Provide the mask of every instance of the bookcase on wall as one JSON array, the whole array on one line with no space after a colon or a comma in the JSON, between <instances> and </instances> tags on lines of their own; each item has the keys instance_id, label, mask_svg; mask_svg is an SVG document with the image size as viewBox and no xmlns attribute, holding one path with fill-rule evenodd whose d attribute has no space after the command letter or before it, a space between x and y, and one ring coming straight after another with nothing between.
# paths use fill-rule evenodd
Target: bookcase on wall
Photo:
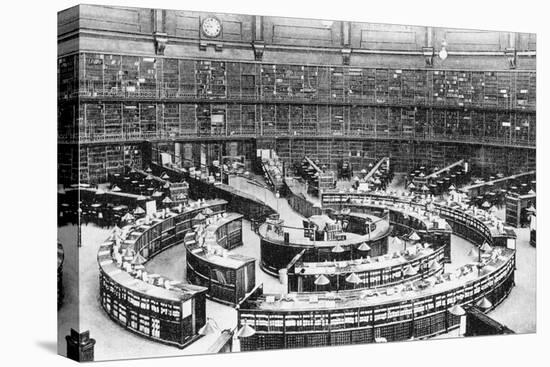
<instances>
[{"instance_id":1,"label":"bookcase on wall","mask_svg":"<svg viewBox=\"0 0 550 367\"><path fill-rule=\"evenodd\" d=\"M85 109L84 118L85 131L79 135L80 141L95 141L119 139L143 139L184 136L195 133L201 135L293 135L352 136L420 138L457 138L468 140L528 144L534 144L535 73L530 71L471 71L314 66L197 60L94 54L79 54L80 92ZM101 103L92 105L106 97L117 97L124 104L121 113L110 105L102 111ZM72 69L67 60L60 63L60 84L67 84L66 80ZM138 123L129 120L135 118L126 106L131 101L135 103L145 99L156 100L137 104ZM226 99L236 100L230 107L221 103ZM194 117L188 104L197 103ZM68 115L59 118L67 120L66 127L71 124ZM170 104L180 102L179 111ZM212 104L209 118L206 104ZM223 108L228 112L222 122ZM212 115L212 107L220 112Z\"/></svg>"},{"instance_id":2,"label":"bookcase on wall","mask_svg":"<svg viewBox=\"0 0 550 367\"><path fill-rule=\"evenodd\" d=\"M66 100L74 96L78 90L78 55L71 55L58 58L57 72L58 74L58 100Z\"/></svg>"},{"instance_id":3,"label":"bookcase on wall","mask_svg":"<svg viewBox=\"0 0 550 367\"><path fill-rule=\"evenodd\" d=\"M59 183L73 183L78 181L82 172L83 174L84 172L79 164L80 154L77 144L66 144L64 145L60 145L57 152L58 168L58 179ZM87 180L87 169L85 177L83 178Z\"/></svg>"},{"instance_id":4,"label":"bookcase on wall","mask_svg":"<svg viewBox=\"0 0 550 367\"><path fill-rule=\"evenodd\" d=\"M399 150L400 141L474 142L533 148L535 144L536 124L536 72L532 70L451 70L353 66L247 62L203 58L197 59L90 53L81 53L58 58L58 74L60 110L59 125L63 127L63 140L85 143L142 141L210 136L220 137L265 136L290 137L295 140L281 142L281 160L299 160L305 155L310 155L328 165L334 165L337 159L350 159L359 164L365 161L364 156L349 156L357 147L346 147L343 141L332 142L333 138L358 138L381 139L371 144L381 156L398 155L400 164L405 164L405 154L414 154L417 148ZM110 171L118 170L121 152L101 153L90 148L83 148L86 162L79 174L82 178L103 177ZM496 147L475 154L484 169L500 168L506 170L533 164L534 154L521 149L511 154L513 162L503 166L500 150ZM456 153L440 153L433 143L418 160L444 161ZM306 141L313 136L319 137L319 143L311 148ZM387 138L397 141L393 146L387 143Z\"/></svg>"},{"instance_id":5,"label":"bookcase on wall","mask_svg":"<svg viewBox=\"0 0 550 367\"><path fill-rule=\"evenodd\" d=\"M147 138L153 138L157 137L157 105L152 103L140 103L139 108L140 126L142 137Z\"/></svg>"},{"instance_id":6,"label":"bookcase on wall","mask_svg":"<svg viewBox=\"0 0 550 367\"><path fill-rule=\"evenodd\" d=\"M87 145L79 147L78 152L78 167L79 177L81 182L103 182L107 181L108 175L121 172L125 166L132 166L142 168L142 153L140 144L110 144L108 145Z\"/></svg>"},{"instance_id":7,"label":"bookcase on wall","mask_svg":"<svg viewBox=\"0 0 550 367\"><path fill-rule=\"evenodd\" d=\"M389 156L392 161L392 165L397 172L407 172L419 165L425 165L433 167L443 167L466 157L471 157L472 168L480 175L498 172L509 174L520 172L535 168L536 151L529 149L521 149L511 150L505 147L488 147L457 145L453 143L404 141L400 140L358 140L348 139L344 140L328 139L296 139L278 138L275 146L280 159L290 166L294 163L301 161L305 155L314 160L318 159L321 165L325 164L330 169L335 169L338 160L347 160L353 163L354 169L359 167L366 168L369 163L380 157Z\"/></svg>"},{"instance_id":8,"label":"bookcase on wall","mask_svg":"<svg viewBox=\"0 0 550 367\"><path fill-rule=\"evenodd\" d=\"M121 124L122 118L122 103L118 102L113 103L104 103L104 123L105 135L107 139L119 139L123 138L123 125Z\"/></svg>"},{"instance_id":9,"label":"bookcase on wall","mask_svg":"<svg viewBox=\"0 0 550 367\"><path fill-rule=\"evenodd\" d=\"M226 85L227 81L226 74L226 63L222 61L216 61L202 60L196 62L196 75L197 97L216 98L226 98Z\"/></svg>"},{"instance_id":10,"label":"bookcase on wall","mask_svg":"<svg viewBox=\"0 0 550 367\"><path fill-rule=\"evenodd\" d=\"M536 73L532 71L515 70L509 71L488 71L417 69L369 68L351 66L318 66L294 64L264 64L260 63L142 57L121 55L82 53L79 57L80 96L99 97L106 95L116 95L122 91L125 97L148 98L148 97L225 99L292 100L340 103L358 103L404 105L437 105L449 107L501 108L535 109L536 100ZM60 80L67 84L67 75L72 70L68 59L60 62Z\"/></svg>"},{"instance_id":11,"label":"bookcase on wall","mask_svg":"<svg viewBox=\"0 0 550 367\"><path fill-rule=\"evenodd\" d=\"M175 137L179 135L181 130L179 104L175 103L166 103L159 106L158 112L159 116L159 120L161 120L161 130L164 136L170 138Z\"/></svg>"},{"instance_id":12,"label":"bookcase on wall","mask_svg":"<svg viewBox=\"0 0 550 367\"><path fill-rule=\"evenodd\" d=\"M78 178L80 182L89 182L88 161L88 152L87 148L83 147L82 146L79 150L77 145L74 149L76 149L78 154Z\"/></svg>"},{"instance_id":13,"label":"bookcase on wall","mask_svg":"<svg viewBox=\"0 0 550 367\"><path fill-rule=\"evenodd\" d=\"M122 108L122 116L123 132L125 139L131 139L135 137L140 137L141 135L140 113L139 104L130 102L124 102Z\"/></svg>"}]
</instances>

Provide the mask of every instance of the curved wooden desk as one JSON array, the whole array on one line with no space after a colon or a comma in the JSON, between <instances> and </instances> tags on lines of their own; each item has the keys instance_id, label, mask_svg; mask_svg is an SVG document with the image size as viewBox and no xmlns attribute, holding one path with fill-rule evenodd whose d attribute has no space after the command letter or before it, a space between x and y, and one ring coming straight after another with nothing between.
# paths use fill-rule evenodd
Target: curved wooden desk
<instances>
[{"instance_id":1,"label":"curved wooden desk","mask_svg":"<svg viewBox=\"0 0 550 367\"><path fill-rule=\"evenodd\" d=\"M426 212L428 208L431 213L444 219L447 223L446 228L452 229L452 233L461 237L470 242L480 246L485 242L491 245L495 245L502 244L507 238L515 240L516 236L514 232L504 229L499 231L486 211L468 207L468 205L454 202L436 201L431 203L418 201L409 196L394 196L374 193L354 192L334 192L324 192L321 199L323 208L351 208L353 211L360 204L367 204L371 207L373 203L380 203L385 207L394 208L405 205L418 213Z\"/></svg>"},{"instance_id":2,"label":"curved wooden desk","mask_svg":"<svg viewBox=\"0 0 550 367\"><path fill-rule=\"evenodd\" d=\"M187 269L187 277L191 283L209 288L206 296L217 301L235 306L245 295L255 287L255 258L226 253L226 250L242 244L242 214L230 213L223 217L208 225L204 232L210 232L216 239L216 247L208 249L201 244L199 229L185 238Z\"/></svg>"},{"instance_id":3,"label":"curved wooden desk","mask_svg":"<svg viewBox=\"0 0 550 367\"><path fill-rule=\"evenodd\" d=\"M238 306L239 325L248 324L256 330L256 334L241 340L241 350L274 349L375 342L380 340L393 341L428 337L449 331L459 326L459 318L448 311L454 305L473 305L485 297L490 301L492 309L505 299L514 285L515 250L504 247L494 247L490 254L483 255L483 267L478 270L478 265L466 264L452 277L447 274L432 276L412 283L417 287L403 284L367 290L346 290L334 293L297 292L286 295L264 295L260 286ZM472 215L439 201L428 207L407 197L387 197L382 195L366 193L330 193L323 196L323 208L332 207L338 210L345 207L354 211L364 207L370 209L383 208L390 211L390 221L394 226L410 227L410 223L423 223L421 230L440 232L450 237L451 228L461 229L460 235L475 244L480 245L485 241L490 245L498 244L494 237L502 234L488 224L484 214ZM433 222L435 214L448 221L448 225L440 226L441 222ZM430 211L427 217L422 211Z\"/></svg>"},{"instance_id":4,"label":"curved wooden desk","mask_svg":"<svg viewBox=\"0 0 550 367\"><path fill-rule=\"evenodd\" d=\"M370 255L375 256L386 254L388 250L388 238L391 232L391 228L387 221L378 221L375 230L369 234L363 235L347 232L342 234L346 235L346 240L317 241L313 241L303 236L303 230L295 229L291 230L287 230L289 234L289 242L285 241L284 236L272 230L268 230L269 224L265 223L261 225L258 231L260 237L261 255L261 266L264 271L273 275L277 276L280 269L286 268L290 261L303 250L307 250L302 258L305 261L321 261L333 258L332 249L338 244L343 250L338 256L344 259L348 259L359 257L357 249L362 243L366 243L371 247ZM376 220L381 219L373 217Z\"/></svg>"},{"instance_id":5,"label":"curved wooden desk","mask_svg":"<svg viewBox=\"0 0 550 367\"><path fill-rule=\"evenodd\" d=\"M445 247L440 247L435 250L428 248L423 249L414 254L401 253L395 257L389 254L371 258L362 258L348 261L330 262L300 262L288 269L288 292L314 292L319 290L330 291L337 291L355 289L365 289L383 287L427 278L443 272L444 253ZM331 282L321 287L315 285L315 281L320 274L326 276ZM352 283L345 279L353 273L359 278L357 284ZM408 273L411 268L412 272Z\"/></svg>"},{"instance_id":6,"label":"curved wooden desk","mask_svg":"<svg viewBox=\"0 0 550 367\"><path fill-rule=\"evenodd\" d=\"M114 250L118 248L117 253L122 253L122 264L135 262L134 258L124 258L128 249L140 255L147 261L162 251L182 241L186 233L191 230L194 217L208 208L215 214L225 211L226 202L222 200L212 200L202 205L187 207L182 212L163 219L155 219L149 224L137 223L121 235L120 245L116 245L116 240L110 239L101 245L98 254L100 293L100 301L103 308L110 318L126 329L153 340L183 348L200 336L196 333L206 322L205 300L207 288L173 281L160 276L150 275L147 282L137 277L139 263L132 266L129 273L116 262L120 259Z\"/></svg>"},{"instance_id":7,"label":"curved wooden desk","mask_svg":"<svg viewBox=\"0 0 550 367\"><path fill-rule=\"evenodd\" d=\"M347 291L335 293L292 293L282 298L278 295L263 295L260 287L238 306L239 327L247 323L257 331L253 336L241 339L241 351L251 350L310 347L333 345L368 343L383 339L387 341L408 340L412 338L425 338L449 331L459 326L459 317L453 315L448 311L454 304L471 305L486 297L492 304L491 308L496 307L509 293L514 284L515 251L501 248L502 253L496 261L491 261L478 273L477 269L457 279L444 276L446 280L439 284L427 285L425 281L414 282L420 287L414 288L394 286L373 291Z\"/></svg>"},{"instance_id":8,"label":"curved wooden desk","mask_svg":"<svg viewBox=\"0 0 550 367\"><path fill-rule=\"evenodd\" d=\"M211 199L216 198L226 200L228 204L228 211L239 213L249 220L259 220L263 222L267 216L275 213L275 210L268 206L262 201L252 195L228 185L219 182L214 184L196 177L191 176L189 173L174 167L163 166L156 164L151 164L151 168L155 174L159 175L164 171L171 177L178 180L186 180L189 185L189 196L194 199L202 198Z\"/></svg>"}]
</instances>

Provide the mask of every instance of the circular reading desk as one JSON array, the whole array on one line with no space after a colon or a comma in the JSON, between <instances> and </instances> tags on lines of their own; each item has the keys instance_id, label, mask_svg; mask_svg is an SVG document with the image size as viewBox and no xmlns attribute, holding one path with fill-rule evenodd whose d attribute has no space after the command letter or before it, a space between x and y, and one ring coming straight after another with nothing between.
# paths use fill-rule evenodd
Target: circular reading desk
<instances>
[{"instance_id":1,"label":"circular reading desk","mask_svg":"<svg viewBox=\"0 0 550 367\"><path fill-rule=\"evenodd\" d=\"M368 216L370 229L367 234L360 234L349 232L341 232L336 239L328 240L313 240L304 236L304 229L293 228L282 226L283 231L274 230L277 225L266 222L259 227L258 232L260 237L261 255L261 268L268 273L277 276L280 269L286 268L290 261L304 250L304 254L300 257L305 261L315 261L332 260L336 258L346 259L361 256L360 246L364 243L369 245L369 254L373 256L386 254L388 250L388 238L391 232L391 228L388 222L374 216ZM334 251L337 245L338 250Z\"/></svg>"},{"instance_id":2,"label":"circular reading desk","mask_svg":"<svg viewBox=\"0 0 550 367\"><path fill-rule=\"evenodd\" d=\"M300 261L288 267L288 292L339 291L346 290L369 289L388 286L428 278L443 272L444 252L445 248L432 249L428 243L409 247L406 251L372 257L360 258L349 260L329 262L312 262ZM318 279L322 275L326 278L325 283L320 285Z\"/></svg>"},{"instance_id":3,"label":"circular reading desk","mask_svg":"<svg viewBox=\"0 0 550 367\"><path fill-rule=\"evenodd\" d=\"M183 242L187 233L192 231L194 225L201 225L207 218L219 215L225 212L227 202L222 200L211 200L206 202L196 203L182 209L179 213L161 214L149 221L141 219L134 224L121 230L116 227L109 239L101 245L98 254L101 305L111 319L126 329L150 339L182 348L198 338L198 330L206 323L206 314L205 299L209 292L209 288L171 280L157 274L147 274L143 264L161 252L172 246Z\"/></svg>"},{"instance_id":4,"label":"circular reading desk","mask_svg":"<svg viewBox=\"0 0 550 367\"><path fill-rule=\"evenodd\" d=\"M475 305L488 312L505 299L514 285L515 255L515 235L500 227L487 212L468 209L464 204L421 200L408 196L354 192L324 192L321 199L323 209L341 210L345 208L355 212L376 214L388 213L394 233L403 235L411 231L419 232L420 242L428 241L432 256L440 256L427 262L434 273L418 276L424 273L411 265L429 255L416 243L417 254L408 258L401 253L398 265L391 262L392 258L385 258L377 270L375 263L357 262L357 258L334 264L314 263L309 261L291 263L289 269L303 278L301 284L289 275L289 294L264 294L261 284L238 305L239 328L246 324L257 330L255 334L241 340L241 350L292 348L406 340L431 337L457 328L463 319L461 306ZM452 272L445 272L438 264L445 261L445 252L450 250L450 233L458 235L479 247L479 259L462 265ZM361 271L380 271L377 279L386 281L368 283ZM347 285L339 287L342 282Z\"/></svg>"},{"instance_id":5,"label":"circular reading desk","mask_svg":"<svg viewBox=\"0 0 550 367\"><path fill-rule=\"evenodd\" d=\"M242 245L242 215L234 213L228 213L212 219L207 219L206 226L198 226L196 230L187 234L184 241L186 249L187 273L188 280L194 284L204 286L208 288L207 296L216 301L235 306L255 285L255 258L234 254L228 254L227 250Z\"/></svg>"}]
</instances>

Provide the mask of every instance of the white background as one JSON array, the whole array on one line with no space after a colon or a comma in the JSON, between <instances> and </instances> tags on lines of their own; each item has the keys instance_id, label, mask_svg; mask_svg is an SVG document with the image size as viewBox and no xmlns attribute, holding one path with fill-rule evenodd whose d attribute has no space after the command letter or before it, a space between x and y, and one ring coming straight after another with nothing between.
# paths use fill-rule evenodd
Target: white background
<instances>
[{"instance_id":1,"label":"white background","mask_svg":"<svg viewBox=\"0 0 550 367\"><path fill-rule=\"evenodd\" d=\"M56 216L56 24L58 11L77 4L72 1L11 1L2 5L2 26L0 86L2 96L0 108L2 173L1 239L2 274L0 339L0 364L7 366L18 365L63 366L75 363L56 356L56 274L55 270ZM291 0L276 0L267 2L238 0L180 1L157 0L105 1L95 0L96 4L105 4L314 18L528 32L537 32L538 166L538 205L539 235L537 252L538 270L537 335L527 335L375 345L249 353L111 362L103 362L98 365L147 366L160 363L164 366L223 364L228 366L278 366L290 364L296 366L357 364L361 366L379 364L402 366L470 366L547 365L549 343L548 328L547 276L542 264L546 257L545 228L547 196L542 188L547 184L547 147L548 129L544 123L545 87L548 83L544 53L550 37L548 30L549 14L542 1L408 1L404 0L376 1L349 1L339 0L323 2Z\"/></svg>"}]
</instances>

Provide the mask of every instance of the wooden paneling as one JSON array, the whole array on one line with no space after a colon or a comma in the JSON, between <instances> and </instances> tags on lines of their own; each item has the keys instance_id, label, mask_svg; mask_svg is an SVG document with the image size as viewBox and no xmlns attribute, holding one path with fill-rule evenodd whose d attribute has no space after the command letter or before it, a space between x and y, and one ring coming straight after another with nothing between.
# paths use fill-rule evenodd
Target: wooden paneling
<instances>
[{"instance_id":1,"label":"wooden paneling","mask_svg":"<svg viewBox=\"0 0 550 367\"><path fill-rule=\"evenodd\" d=\"M508 47L508 40L509 34L505 32L487 31L475 30L453 29L437 28L439 29L435 29L434 46L438 49L444 39L448 44L447 49L450 51L500 51Z\"/></svg>"},{"instance_id":2,"label":"wooden paneling","mask_svg":"<svg viewBox=\"0 0 550 367\"><path fill-rule=\"evenodd\" d=\"M226 41L241 41L252 42L252 22L253 16L243 15L221 14L217 14L218 19L220 19L222 26L222 33L221 38Z\"/></svg>"},{"instance_id":3,"label":"wooden paneling","mask_svg":"<svg viewBox=\"0 0 550 367\"><path fill-rule=\"evenodd\" d=\"M200 22L200 18L198 13L192 12L175 12L175 26L174 33L170 32L170 33L180 37L191 38L199 38Z\"/></svg>"},{"instance_id":4,"label":"wooden paneling","mask_svg":"<svg viewBox=\"0 0 550 367\"><path fill-rule=\"evenodd\" d=\"M536 51L536 34L530 33L521 33L517 35L519 39L518 44L518 50L523 51Z\"/></svg>"},{"instance_id":5,"label":"wooden paneling","mask_svg":"<svg viewBox=\"0 0 550 367\"><path fill-rule=\"evenodd\" d=\"M270 18L265 18L264 27L264 35L266 42L274 44L302 46L339 46L341 43L341 31L340 22L325 23L319 20L299 19L283 18Z\"/></svg>"},{"instance_id":6,"label":"wooden paneling","mask_svg":"<svg viewBox=\"0 0 550 367\"><path fill-rule=\"evenodd\" d=\"M89 5L80 5L58 13L58 34L64 34L82 28L104 31L116 31L143 34L149 34L153 31L152 20L152 9ZM312 47L329 47L340 48L343 44L343 25L341 21L326 21L311 19L301 19L277 17L263 17L263 38L267 44ZM356 49L410 51L420 51L421 47L427 45L428 27L386 24L350 23L350 46ZM485 31L443 28L433 28L433 44L438 50L443 39L447 41L449 51L501 51L510 45L510 32ZM194 39L200 39L200 20L212 14L205 12L166 10L164 14L165 31L172 36ZM226 14L213 13L222 23L222 33L216 40L243 42L251 42L255 17L250 15ZM536 35L526 33L518 33L513 42L518 50L536 50Z\"/></svg>"},{"instance_id":7,"label":"wooden paneling","mask_svg":"<svg viewBox=\"0 0 550 367\"><path fill-rule=\"evenodd\" d=\"M420 50L425 43L426 35L425 27L382 24L354 23L353 22L351 30L351 40L353 47L367 49L392 50Z\"/></svg>"},{"instance_id":8,"label":"wooden paneling","mask_svg":"<svg viewBox=\"0 0 550 367\"><path fill-rule=\"evenodd\" d=\"M80 5L80 27L84 28L115 31L142 33L150 33L152 30L151 19L151 9L114 7L106 6Z\"/></svg>"},{"instance_id":9,"label":"wooden paneling","mask_svg":"<svg viewBox=\"0 0 550 367\"><path fill-rule=\"evenodd\" d=\"M71 8L64 10L58 13L58 35L62 35L78 29L79 27L79 5Z\"/></svg>"}]
</instances>

